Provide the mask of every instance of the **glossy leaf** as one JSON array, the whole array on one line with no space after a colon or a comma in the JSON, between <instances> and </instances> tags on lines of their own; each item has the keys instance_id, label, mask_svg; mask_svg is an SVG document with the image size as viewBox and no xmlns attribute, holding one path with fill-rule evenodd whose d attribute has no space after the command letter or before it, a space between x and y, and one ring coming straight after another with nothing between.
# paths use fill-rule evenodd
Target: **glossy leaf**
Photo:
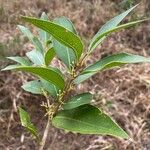
<instances>
[{"instance_id":1,"label":"glossy leaf","mask_svg":"<svg viewBox=\"0 0 150 150\"><path fill-rule=\"evenodd\" d=\"M97 45L101 43L103 39L105 39L106 36L101 36L103 37L99 38L101 35L102 34L103 34L108 31L114 28L128 15L137 5L133 7L117 16L108 21L107 23L103 25L97 33L92 39L90 43L90 45L88 49L89 49L89 52L91 52L95 49ZM108 35L107 33L106 35Z\"/></svg>"},{"instance_id":2,"label":"glossy leaf","mask_svg":"<svg viewBox=\"0 0 150 150\"><path fill-rule=\"evenodd\" d=\"M40 39L45 46L47 42L49 39L50 41L50 34L41 29L40 28L39 33ZM45 12L43 12L40 19L43 20L49 20L48 17Z\"/></svg>"},{"instance_id":3,"label":"glossy leaf","mask_svg":"<svg viewBox=\"0 0 150 150\"><path fill-rule=\"evenodd\" d=\"M42 94L43 93L42 90L42 85L40 81L38 80L32 80L34 81L26 82L25 85L24 83L22 87L25 91L30 92L34 94Z\"/></svg>"},{"instance_id":4,"label":"glossy leaf","mask_svg":"<svg viewBox=\"0 0 150 150\"><path fill-rule=\"evenodd\" d=\"M64 80L60 74L55 71L54 70L54 69L47 68L41 67L27 67L15 65L11 65L9 66L5 67L7 68L2 69L2 71L8 70L12 70L12 69L16 70L25 71L31 73L40 77L50 82L56 86L57 86L61 89L63 89L65 84Z\"/></svg>"},{"instance_id":5,"label":"glossy leaf","mask_svg":"<svg viewBox=\"0 0 150 150\"><path fill-rule=\"evenodd\" d=\"M76 60L76 56L73 50L74 49L69 48L66 46L57 41L58 40L53 39L53 43L54 49L57 55L65 64L70 70L73 65L73 62L77 61ZM67 29L76 34L77 34L77 33L73 25L69 19L65 17L59 17L54 19L54 23L55 23Z\"/></svg>"},{"instance_id":6,"label":"glossy leaf","mask_svg":"<svg viewBox=\"0 0 150 150\"><path fill-rule=\"evenodd\" d=\"M39 140L39 137L37 129L33 124L30 119L30 117L28 113L26 111L19 107L19 112L21 123L21 125L27 129L27 131L28 131L35 137Z\"/></svg>"},{"instance_id":7,"label":"glossy leaf","mask_svg":"<svg viewBox=\"0 0 150 150\"><path fill-rule=\"evenodd\" d=\"M29 29L23 26L19 25L18 26L18 27L25 36L29 38L28 39L32 42L36 49L38 51L42 53L44 52L42 51L44 51L41 43L37 37L33 36Z\"/></svg>"},{"instance_id":8,"label":"glossy leaf","mask_svg":"<svg viewBox=\"0 0 150 150\"><path fill-rule=\"evenodd\" d=\"M21 17L27 22L29 22L38 27L42 29L50 34L56 39L63 44L73 49L78 59L79 59L82 53L83 49L83 44L80 38L75 34L61 26L57 24L50 21L47 21L34 18L30 17Z\"/></svg>"},{"instance_id":9,"label":"glossy leaf","mask_svg":"<svg viewBox=\"0 0 150 150\"><path fill-rule=\"evenodd\" d=\"M13 57L7 57L7 58L16 62L22 65L29 66L31 65L31 63L28 59L24 57L15 56Z\"/></svg>"},{"instance_id":10,"label":"glossy leaf","mask_svg":"<svg viewBox=\"0 0 150 150\"><path fill-rule=\"evenodd\" d=\"M111 135L117 137L125 138L129 138L127 133L112 120L109 116L105 114L97 108L91 105L90 105L86 104L88 105L83 105L79 107L69 110L64 110L60 111L54 118L53 117L52 124L56 127L70 131L79 133L84 134L96 134L107 135Z\"/></svg>"},{"instance_id":11,"label":"glossy leaf","mask_svg":"<svg viewBox=\"0 0 150 150\"><path fill-rule=\"evenodd\" d=\"M109 69L119 66L130 63L137 63L146 62L150 62L150 58L147 58L142 56L131 54L125 53L121 53L119 54L114 54L110 56L104 58L88 67L84 70L83 71L75 80L74 82L77 84L78 84L87 79L98 72L102 70Z\"/></svg>"},{"instance_id":12,"label":"glossy leaf","mask_svg":"<svg viewBox=\"0 0 150 150\"><path fill-rule=\"evenodd\" d=\"M55 67L49 66L48 68L52 70L57 73L63 78L64 76L61 71L60 69L59 71L59 69Z\"/></svg>"},{"instance_id":13,"label":"glossy leaf","mask_svg":"<svg viewBox=\"0 0 150 150\"><path fill-rule=\"evenodd\" d=\"M97 38L93 41L91 45L92 49L93 49L97 46L97 42L99 44L105 37L111 33L115 32L119 30L131 27L139 23L149 20L150 19L142 19L144 20L139 20L131 22L124 24L121 25L106 31L107 32L105 32L101 34L100 33L98 37L97 35Z\"/></svg>"},{"instance_id":14,"label":"glossy leaf","mask_svg":"<svg viewBox=\"0 0 150 150\"><path fill-rule=\"evenodd\" d=\"M81 93L83 94L79 94L73 97L65 103L64 102L63 109L65 110L72 109L80 106L85 104L89 104L92 99L92 94L88 93Z\"/></svg>"},{"instance_id":15,"label":"glossy leaf","mask_svg":"<svg viewBox=\"0 0 150 150\"><path fill-rule=\"evenodd\" d=\"M39 66L44 65L45 64L44 57L40 52L36 50L32 50L32 51L26 53L26 56L35 64Z\"/></svg>"},{"instance_id":16,"label":"glossy leaf","mask_svg":"<svg viewBox=\"0 0 150 150\"><path fill-rule=\"evenodd\" d=\"M50 48L49 48L45 54L44 61L45 59L45 64L47 67L55 56L56 53L55 52L54 48L52 47Z\"/></svg>"}]
</instances>

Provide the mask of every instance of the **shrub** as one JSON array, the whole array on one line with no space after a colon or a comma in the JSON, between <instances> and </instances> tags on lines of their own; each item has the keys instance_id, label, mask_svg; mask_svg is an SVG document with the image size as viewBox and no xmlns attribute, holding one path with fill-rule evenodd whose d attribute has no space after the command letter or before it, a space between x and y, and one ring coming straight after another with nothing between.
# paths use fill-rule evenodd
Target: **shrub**
<instances>
[{"instance_id":1,"label":"shrub","mask_svg":"<svg viewBox=\"0 0 150 150\"><path fill-rule=\"evenodd\" d=\"M7 58L14 61L18 64L8 66L2 70L12 70L25 71L33 74L39 78L37 79L26 83L21 87L25 90L34 94L43 94L46 98L47 102L42 105L45 108L48 121L41 144L41 149L43 149L49 128L51 122L53 126L62 129L83 134L93 134L110 135L127 139L129 138L128 134L107 115L98 108L90 104L93 95L89 92L81 93L68 98L67 95L78 85L92 76L101 71L132 63L150 62L150 59L142 56L126 53L113 54L100 60L95 63L85 67L84 63L87 57L92 54L93 50L105 39L112 33L119 30L133 26L146 20L139 20L119 25L120 23L137 5L136 5L112 19L102 26L95 36L93 37L87 50L83 52L84 46L75 28L70 20L65 17L60 17L56 18L52 21L49 21L47 16L44 12L40 19L22 16L23 20L32 24L39 28L39 38L33 35L28 28L18 25L19 28L25 36L27 36L34 46L33 50L26 53L26 57L9 57ZM41 142L37 129L30 119L29 115L26 111L19 107L20 119L23 126L35 137ZM66 65L66 74L64 75L61 70L55 67L52 67L51 63L56 56Z\"/></svg>"}]
</instances>

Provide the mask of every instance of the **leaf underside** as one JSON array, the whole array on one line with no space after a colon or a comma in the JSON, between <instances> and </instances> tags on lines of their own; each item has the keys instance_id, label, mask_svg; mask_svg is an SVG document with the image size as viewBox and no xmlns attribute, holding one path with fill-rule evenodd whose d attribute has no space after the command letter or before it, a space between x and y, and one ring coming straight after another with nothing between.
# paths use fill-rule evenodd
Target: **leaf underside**
<instances>
[{"instance_id":1,"label":"leaf underside","mask_svg":"<svg viewBox=\"0 0 150 150\"><path fill-rule=\"evenodd\" d=\"M33 94L42 94L42 85L40 81L38 80L32 80L34 81L30 81L23 84L22 87L25 91L30 92Z\"/></svg>"},{"instance_id":2,"label":"leaf underside","mask_svg":"<svg viewBox=\"0 0 150 150\"><path fill-rule=\"evenodd\" d=\"M53 43L54 49L57 55L65 64L70 70L72 65L73 65L72 63L76 61L76 56L73 50L74 49L69 48L56 40L57 39L53 39ZM74 33L75 35L76 33L76 31L73 25L69 19L65 17L59 17L54 19L54 23L55 23L61 26Z\"/></svg>"},{"instance_id":3,"label":"leaf underside","mask_svg":"<svg viewBox=\"0 0 150 150\"><path fill-rule=\"evenodd\" d=\"M86 80L87 79L100 71L113 68L116 67L118 67L126 64L137 63L146 62L150 62L150 58L147 58L142 56L126 53L121 53L117 54L114 54L104 58L97 62L91 65L81 72L81 73L74 81L75 84L78 84Z\"/></svg>"},{"instance_id":4,"label":"leaf underside","mask_svg":"<svg viewBox=\"0 0 150 150\"><path fill-rule=\"evenodd\" d=\"M27 131L28 131L35 137L39 140L39 137L37 129L33 124L30 119L30 117L28 113L20 107L19 108L19 112L21 123L21 125L27 129Z\"/></svg>"}]
</instances>

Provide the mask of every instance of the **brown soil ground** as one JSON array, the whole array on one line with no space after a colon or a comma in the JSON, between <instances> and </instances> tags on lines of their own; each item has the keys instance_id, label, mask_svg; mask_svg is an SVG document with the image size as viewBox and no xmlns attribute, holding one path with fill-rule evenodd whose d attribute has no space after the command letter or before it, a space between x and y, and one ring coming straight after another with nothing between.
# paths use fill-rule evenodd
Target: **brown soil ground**
<instances>
[{"instance_id":1,"label":"brown soil ground","mask_svg":"<svg viewBox=\"0 0 150 150\"><path fill-rule=\"evenodd\" d=\"M115 119L121 127L125 129L129 134L131 138L130 140L117 139L109 136L87 135L83 135L70 133L51 127L46 145L44 150L150 150L150 64L139 64L135 65L127 65L121 68L103 72L96 75L79 87L77 91L86 91L90 90L95 96L94 97L95 101L93 103L101 108ZM47 12L50 19L51 19L57 16L67 16L72 20L87 46L89 40L104 23L122 10L119 9L119 0L31 0L0 0L0 69L10 62L3 60L4 56L15 55L24 55L25 52L31 49L32 45L27 42L16 28L17 24L21 24L20 15L25 15L39 17L43 11ZM33 77L28 74L20 72L8 72L0 72L0 150L34 150L38 149L38 145L26 131L21 127L17 111L17 106L22 105L28 110L34 123L37 124L40 134L42 134L45 126L46 120L44 116L44 110L39 107L44 97L32 95L24 91L20 88L22 84ZM121 51L129 52L146 56L146 57L150 56L150 23L143 23L142 25L133 27L132 29L124 30L118 33L111 35L102 45L97 48L92 56L85 62L88 64L108 55L114 53ZM128 17L126 20L141 18L144 16L149 16L150 5L149 0L144 0L131 17Z\"/></svg>"}]
</instances>

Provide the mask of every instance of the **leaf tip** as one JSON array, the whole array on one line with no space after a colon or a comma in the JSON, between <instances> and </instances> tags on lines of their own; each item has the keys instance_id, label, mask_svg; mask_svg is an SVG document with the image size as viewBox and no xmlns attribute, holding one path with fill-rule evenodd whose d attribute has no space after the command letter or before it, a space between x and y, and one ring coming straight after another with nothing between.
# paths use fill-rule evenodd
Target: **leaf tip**
<instances>
[{"instance_id":1,"label":"leaf tip","mask_svg":"<svg viewBox=\"0 0 150 150\"><path fill-rule=\"evenodd\" d=\"M25 16L20 16L20 17L22 20L27 21L29 19L31 19L31 17Z\"/></svg>"},{"instance_id":2,"label":"leaf tip","mask_svg":"<svg viewBox=\"0 0 150 150\"><path fill-rule=\"evenodd\" d=\"M128 139L129 141L130 137L123 129L123 131L120 137L124 139Z\"/></svg>"}]
</instances>

